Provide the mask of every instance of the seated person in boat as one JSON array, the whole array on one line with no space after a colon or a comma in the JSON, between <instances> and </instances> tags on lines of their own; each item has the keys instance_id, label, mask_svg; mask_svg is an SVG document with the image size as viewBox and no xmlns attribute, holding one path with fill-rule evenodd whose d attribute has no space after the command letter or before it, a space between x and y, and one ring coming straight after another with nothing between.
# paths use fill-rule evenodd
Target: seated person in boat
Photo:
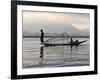
<instances>
[{"instance_id":1,"label":"seated person in boat","mask_svg":"<svg viewBox=\"0 0 100 80\"><path fill-rule=\"evenodd\" d=\"M80 41L77 40L74 42L78 43Z\"/></svg>"}]
</instances>

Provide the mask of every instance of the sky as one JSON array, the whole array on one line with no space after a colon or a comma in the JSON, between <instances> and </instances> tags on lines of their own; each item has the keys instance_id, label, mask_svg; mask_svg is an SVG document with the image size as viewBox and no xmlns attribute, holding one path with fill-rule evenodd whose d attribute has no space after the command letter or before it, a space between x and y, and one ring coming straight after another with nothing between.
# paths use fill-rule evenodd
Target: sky
<instances>
[{"instance_id":1,"label":"sky","mask_svg":"<svg viewBox=\"0 0 100 80\"><path fill-rule=\"evenodd\" d=\"M90 23L90 14L86 13L69 13L65 12L67 13L63 12L62 13L56 12L44 12L28 11L23 11L23 31L32 32L30 33L35 33L40 31L40 29L42 29L46 32L56 32L62 30L60 31L64 32L66 28L66 30L74 31L75 29L82 30L88 29L89 31ZM61 28L58 28L59 27Z\"/></svg>"}]
</instances>

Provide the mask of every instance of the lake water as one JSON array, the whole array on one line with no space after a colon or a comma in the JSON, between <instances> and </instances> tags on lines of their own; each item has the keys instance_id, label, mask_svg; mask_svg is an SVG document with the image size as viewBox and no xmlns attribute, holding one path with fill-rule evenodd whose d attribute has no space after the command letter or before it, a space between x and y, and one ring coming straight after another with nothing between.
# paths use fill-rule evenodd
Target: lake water
<instances>
[{"instance_id":1,"label":"lake water","mask_svg":"<svg viewBox=\"0 0 100 80\"><path fill-rule=\"evenodd\" d=\"M52 67L60 67L75 66L82 66L89 65L90 61L89 63L90 58L89 51L89 38L73 38L73 40L74 40L78 39L79 41L86 40L88 41L78 46L50 46L46 47L40 44L40 39L38 38L23 38L23 46L22 61L22 67L25 68L37 68Z\"/></svg>"}]
</instances>

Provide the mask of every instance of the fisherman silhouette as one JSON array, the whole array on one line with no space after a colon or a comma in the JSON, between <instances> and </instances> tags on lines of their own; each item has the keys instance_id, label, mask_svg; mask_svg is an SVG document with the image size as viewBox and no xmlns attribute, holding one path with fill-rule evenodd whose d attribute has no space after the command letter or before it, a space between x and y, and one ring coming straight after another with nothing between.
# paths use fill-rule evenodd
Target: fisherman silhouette
<instances>
[{"instance_id":1,"label":"fisherman silhouette","mask_svg":"<svg viewBox=\"0 0 100 80\"><path fill-rule=\"evenodd\" d=\"M80 41L76 40L76 44L77 43Z\"/></svg>"},{"instance_id":2,"label":"fisherman silhouette","mask_svg":"<svg viewBox=\"0 0 100 80\"><path fill-rule=\"evenodd\" d=\"M73 40L71 36L71 43L73 43Z\"/></svg>"},{"instance_id":3,"label":"fisherman silhouette","mask_svg":"<svg viewBox=\"0 0 100 80\"><path fill-rule=\"evenodd\" d=\"M44 33L42 29L40 30L41 32L41 34L40 39L42 45L44 42Z\"/></svg>"}]
</instances>

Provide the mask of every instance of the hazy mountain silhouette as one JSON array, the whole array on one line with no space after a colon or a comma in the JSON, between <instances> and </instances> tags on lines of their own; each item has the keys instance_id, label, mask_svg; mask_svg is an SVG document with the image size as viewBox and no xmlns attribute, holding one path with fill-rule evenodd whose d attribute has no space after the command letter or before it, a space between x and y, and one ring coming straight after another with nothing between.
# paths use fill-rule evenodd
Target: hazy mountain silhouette
<instances>
[{"instance_id":1,"label":"hazy mountain silhouette","mask_svg":"<svg viewBox=\"0 0 100 80\"><path fill-rule=\"evenodd\" d=\"M62 23L64 24L60 23L59 24L55 23L51 23L50 25L50 22L48 26L47 24L47 32L43 31L45 32L45 36L55 36L55 35L59 36L59 35L64 33L68 33L68 35L73 36L89 36L89 29L81 30L77 28L72 25L65 23L66 24ZM40 30L36 32L23 31L23 36L39 36L40 34ZM34 26L33 27L34 29Z\"/></svg>"}]
</instances>

